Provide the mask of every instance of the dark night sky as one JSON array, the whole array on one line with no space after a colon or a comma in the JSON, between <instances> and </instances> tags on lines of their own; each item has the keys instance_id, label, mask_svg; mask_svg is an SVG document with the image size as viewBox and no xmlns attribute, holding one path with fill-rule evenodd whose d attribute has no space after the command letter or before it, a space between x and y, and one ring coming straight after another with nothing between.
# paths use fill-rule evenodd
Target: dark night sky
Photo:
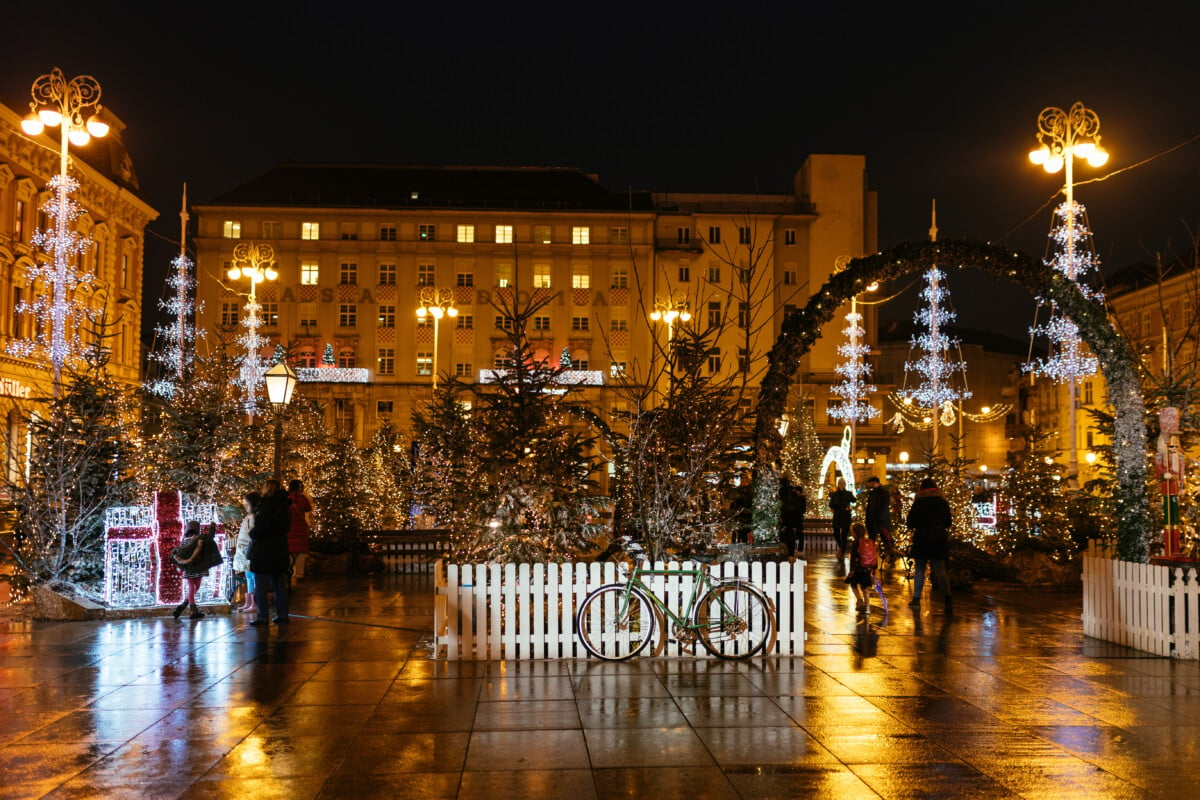
<instances>
[{"instance_id":1,"label":"dark night sky","mask_svg":"<svg viewBox=\"0 0 1200 800\"><path fill-rule=\"evenodd\" d=\"M285 160L576 166L613 188L782 192L808 153L866 153L872 188L879 192L880 245L926 238L931 198L937 198L940 236L996 242L1042 256L1057 180L1027 162L1041 108L1081 101L1098 112L1111 160L1102 172L1081 167L1078 181L1109 173L1185 145L1146 164L1076 191L1088 209L1100 257L1108 271L1127 266L1155 251L1185 250L1200 222L1200 140L1200 83L1194 39L1200 12L1190 4L1141 4L1138 17L1096 15L1103 4L994 4L998 11L920 3L876 13L863 4L734 4L493 4L479 10L465 4L249 3L32 4L6 11L0 98L19 110L25 106L31 81L57 64L69 75L92 73L102 84L105 103L129 125L125 137L147 198L162 214L152 231L167 239L177 239L179 191L186 180L192 201L202 202ZM976 274L953 297L962 324L1022 335L1032 306L1025 293ZM171 259L171 245L148 243L148 272ZM152 311L162 287L148 279L146 312ZM908 317L898 300L883 315Z\"/></svg>"}]
</instances>

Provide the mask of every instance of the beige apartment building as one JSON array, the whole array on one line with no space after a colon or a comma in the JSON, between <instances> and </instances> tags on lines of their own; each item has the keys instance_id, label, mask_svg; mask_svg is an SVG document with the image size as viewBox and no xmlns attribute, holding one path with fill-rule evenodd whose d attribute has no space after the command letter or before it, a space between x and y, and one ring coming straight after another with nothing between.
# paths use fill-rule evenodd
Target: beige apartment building
<instances>
[{"instance_id":1,"label":"beige apartment building","mask_svg":"<svg viewBox=\"0 0 1200 800\"><path fill-rule=\"evenodd\" d=\"M31 138L21 130L20 122L25 113L0 105L0 407L3 418L5 471L9 478L17 477L25 436L20 424L20 406L31 398L46 397L52 393L52 371L45 359L23 358L9 354L12 343L32 336L36 322L26 314L17 314L16 307L50 288L31 284L26 270L48 257L32 243L35 232L53 224L42 209L51 195L46 186L59 169L60 148L56 128ZM94 243L81 257L80 267L94 276L89 302L95 307L106 303L110 327L111 372L117 380L131 386L140 383L142 352L139 335L142 311L143 249L145 227L158 215L140 196L136 173L120 138L124 125L106 108L102 116L112 126L109 135L70 151L70 174L80 182L79 190L71 196L84 210L74 225L78 232Z\"/></svg>"},{"instance_id":2,"label":"beige apartment building","mask_svg":"<svg viewBox=\"0 0 1200 800\"><path fill-rule=\"evenodd\" d=\"M246 240L271 244L279 277L257 286L270 352L281 342L301 369L300 394L325 403L328 426L364 441L387 420L406 430L413 410L431 397L433 372L480 380L507 358L504 318L495 303L549 299L528 327L535 352L557 363L565 351L598 409L620 407L612 376L622 373L637 375L649 364L655 341L665 342L664 322L649 319L656 307L688 310L696 326L721 316L726 324L709 355L708 370L726 376L742 369L755 386L786 311L803 305L842 260L876 250L876 206L862 156L812 155L795 175L793 193L780 195L656 194L608 190L596 177L573 169L321 164L284 164L194 209L201 328L233 328L242 317L249 286L226 276L235 246ZM798 391L826 404L843 323L839 317L801 364ZM458 316L441 318L436 332L430 319L417 319L423 291L453 301ZM337 370L320 363L331 348Z\"/></svg>"}]
</instances>

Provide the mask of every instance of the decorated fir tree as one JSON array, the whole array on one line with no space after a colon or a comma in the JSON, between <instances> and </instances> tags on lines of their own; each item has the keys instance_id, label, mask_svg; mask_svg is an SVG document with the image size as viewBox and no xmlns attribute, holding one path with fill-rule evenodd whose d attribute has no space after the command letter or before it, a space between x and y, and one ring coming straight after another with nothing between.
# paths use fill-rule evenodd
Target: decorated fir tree
<instances>
[{"instance_id":1,"label":"decorated fir tree","mask_svg":"<svg viewBox=\"0 0 1200 800\"><path fill-rule=\"evenodd\" d=\"M367 496L367 505L361 516L364 530L396 530L408 526L412 472L406 444L401 434L388 422L377 430L368 446L362 453L362 462L364 490Z\"/></svg>"},{"instance_id":2,"label":"decorated fir tree","mask_svg":"<svg viewBox=\"0 0 1200 800\"><path fill-rule=\"evenodd\" d=\"M568 347L564 346L560 354L560 367L564 370L569 370L573 369L573 364Z\"/></svg>"},{"instance_id":3,"label":"decorated fir tree","mask_svg":"<svg viewBox=\"0 0 1200 800\"><path fill-rule=\"evenodd\" d=\"M825 454L816 431L811 404L802 399L789 416L789 422L782 447L780 472L795 485L803 487L810 500L818 496L821 479L820 470Z\"/></svg>"},{"instance_id":4,"label":"decorated fir tree","mask_svg":"<svg viewBox=\"0 0 1200 800\"><path fill-rule=\"evenodd\" d=\"M323 366L332 366L336 365L336 361L332 343L327 342L324 349L321 361Z\"/></svg>"},{"instance_id":5,"label":"decorated fir tree","mask_svg":"<svg viewBox=\"0 0 1200 800\"><path fill-rule=\"evenodd\" d=\"M1047 432L1035 428L1029 431L1024 449L1019 453L1016 461L1006 472L1001 486L995 549L1004 554L1020 550L1037 550L1064 557L1073 551L1070 504L1061 466L1054 460L1057 453L1049 449Z\"/></svg>"}]
</instances>

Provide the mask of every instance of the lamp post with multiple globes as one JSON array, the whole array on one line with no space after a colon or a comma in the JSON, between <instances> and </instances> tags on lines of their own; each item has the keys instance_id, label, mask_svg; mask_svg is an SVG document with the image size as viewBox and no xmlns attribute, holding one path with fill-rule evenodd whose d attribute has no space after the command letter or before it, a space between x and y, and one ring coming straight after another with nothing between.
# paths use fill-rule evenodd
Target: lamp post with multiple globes
<instances>
[{"instance_id":1,"label":"lamp post with multiple globes","mask_svg":"<svg viewBox=\"0 0 1200 800\"><path fill-rule=\"evenodd\" d=\"M260 307L257 300L256 288L259 283L276 279L278 275L275 265L275 254L272 245L264 243L242 242L234 247L232 262L226 276L232 281L244 278L249 279L250 285L245 317L242 322L246 329L243 340L246 351L239 379L246 394L245 407L249 416L253 418L257 385L263 373L259 352L265 341L257 334L261 321L259 315Z\"/></svg>"},{"instance_id":2,"label":"lamp post with multiple globes","mask_svg":"<svg viewBox=\"0 0 1200 800\"><path fill-rule=\"evenodd\" d=\"M85 146L93 136L99 138L108 134L110 126L99 118L101 87L93 76L81 75L68 80L58 67L37 78L31 88L31 113L21 123L23 131L30 136L42 135L46 127L60 127L59 172L50 182L56 196L55 203L47 211L55 217L54 236L45 235L41 242L51 251L53 262L51 277L52 293L48 314L51 324L51 341L48 349L53 372L54 398L60 397L62 368L71 348L67 342L66 324L71 300L69 294L77 285L87 282L71 264L72 258L86 251L88 243L69 227L83 210L69 197L78 184L68 174L70 145Z\"/></svg>"},{"instance_id":3,"label":"lamp post with multiple globes","mask_svg":"<svg viewBox=\"0 0 1200 800\"><path fill-rule=\"evenodd\" d=\"M432 389L436 391L438 375L439 325L443 317L454 318L459 314L453 299L453 290L449 288L436 288L428 286L422 288L419 297L419 305L416 310L416 315L419 320L432 319L434 327L431 383Z\"/></svg>"}]
</instances>

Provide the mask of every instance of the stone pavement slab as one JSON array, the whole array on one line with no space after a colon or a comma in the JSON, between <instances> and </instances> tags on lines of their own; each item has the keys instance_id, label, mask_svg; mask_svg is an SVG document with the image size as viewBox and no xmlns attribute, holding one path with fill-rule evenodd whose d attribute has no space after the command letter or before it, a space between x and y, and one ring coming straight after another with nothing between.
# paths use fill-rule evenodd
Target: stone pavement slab
<instances>
[{"instance_id":1,"label":"stone pavement slab","mask_svg":"<svg viewBox=\"0 0 1200 800\"><path fill-rule=\"evenodd\" d=\"M1079 593L1054 594L993 585L956 597L953 615L927 599L919 611L907 608L909 580L898 568L886 574L887 615L877 605L868 623L858 623L836 560L816 553L809 561L806 656L758 658L744 663L703 660L440 662L431 660L432 586L424 575L305 580L296 586L291 624L256 629L239 613L190 621L159 617L102 622L0 622L0 798L244 798L257 795L296 798L689 798L947 798L1180 797L1200 789L1200 665L1145 656L1081 636Z\"/></svg>"}]
</instances>

